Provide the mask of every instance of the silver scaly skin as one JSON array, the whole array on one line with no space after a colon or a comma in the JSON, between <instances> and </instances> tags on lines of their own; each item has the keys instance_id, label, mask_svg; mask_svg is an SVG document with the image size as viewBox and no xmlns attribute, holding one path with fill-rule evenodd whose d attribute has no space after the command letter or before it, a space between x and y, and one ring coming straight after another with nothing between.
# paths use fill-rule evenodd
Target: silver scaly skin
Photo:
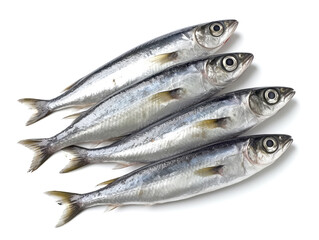
<instances>
[{"instance_id":1,"label":"silver scaly skin","mask_svg":"<svg viewBox=\"0 0 319 240\"><path fill-rule=\"evenodd\" d=\"M64 149L75 156L70 162L61 172L68 172L88 164L107 162L117 162L124 166L131 165L135 163L147 163L157 161L177 155L215 141L219 141L230 137L237 136L262 122L276 113L287 104L294 95L294 90L290 88L280 87L246 89L228 93L219 97L207 100L196 106L187 109L165 120L132 135L112 145L106 147L94 149L89 149L78 147L72 147Z\"/></svg>"},{"instance_id":2,"label":"silver scaly skin","mask_svg":"<svg viewBox=\"0 0 319 240\"><path fill-rule=\"evenodd\" d=\"M104 182L100 185L108 184L107 186L95 191L83 194L78 194L56 191L50 191L48 194L60 197L59 204L66 204L66 209L57 226L61 226L72 219L80 212L90 207L101 205L107 205L113 208L125 205L149 205L176 201L188 198L220 189L239 182L250 177L276 161L288 148L292 142L291 136L285 135L259 135L257 136L249 136L231 140L208 146L202 149L172 159L159 161L145 166L121 177Z\"/></svg>"},{"instance_id":3,"label":"silver scaly skin","mask_svg":"<svg viewBox=\"0 0 319 240\"><path fill-rule=\"evenodd\" d=\"M230 37L235 30L238 24L237 20L223 20L198 25L179 30L157 38L139 46L113 60L69 86L63 94L51 100L42 100L26 98L18 101L29 105L37 111L26 124L29 125L38 121L51 113L60 109L77 106L78 107L87 107L99 102L114 93L137 83L169 67L198 58L209 56L219 50Z\"/></svg>"},{"instance_id":4,"label":"silver scaly skin","mask_svg":"<svg viewBox=\"0 0 319 240\"><path fill-rule=\"evenodd\" d=\"M81 143L95 141L103 141L128 135L178 111L206 99L215 94L236 80L249 67L254 55L247 53L233 53L209 57L182 64L172 67L145 80L132 87L122 91L101 102L87 111L82 113L70 126L55 136L48 139L36 140L36 145L33 140L25 140L21 142L28 146L40 146L41 152L35 158L30 169L32 171L36 169L52 154L68 146ZM45 155L41 154L43 151Z\"/></svg>"}]
</instances>

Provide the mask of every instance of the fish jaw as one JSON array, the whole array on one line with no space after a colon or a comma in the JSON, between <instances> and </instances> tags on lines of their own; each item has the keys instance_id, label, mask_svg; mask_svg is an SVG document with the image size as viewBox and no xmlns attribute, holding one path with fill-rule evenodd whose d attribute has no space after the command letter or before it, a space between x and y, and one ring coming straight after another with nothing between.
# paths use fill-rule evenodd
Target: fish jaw
<instances>
[{"instance_id":1,"label":"fish jaw","mask_svg":"<svg viewBox=\"0 0 319 240\"><path fill-rule=\"evenodd\" d=\"M234 32L236 30L238 23L236 20L220 20L222 21L217 21L211 22L201 25L196 28L195 29L194 34L194 38L197 44L202 48L208 50L212 50L217 51L224 45ZM218 28L217 32L215 27L216 27Z\"/></svg>"}]
</instances>

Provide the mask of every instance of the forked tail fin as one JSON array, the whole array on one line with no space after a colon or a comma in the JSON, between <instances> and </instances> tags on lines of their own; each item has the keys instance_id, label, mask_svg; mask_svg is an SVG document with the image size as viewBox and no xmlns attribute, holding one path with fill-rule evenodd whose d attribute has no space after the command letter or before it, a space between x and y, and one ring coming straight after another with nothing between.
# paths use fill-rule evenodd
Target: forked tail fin
<instances>
[{"instance_id":1,"label":"forked tail fin","mask_svg":"<svg viewBox=\"0 0 319 240\"><path fill-rule=\"evenodd\" d=\"M32 124L38 121L52 113L48 107L48 101L46 100L42 100L29 98L25 98L23 99L19 99L18 101L29 106L31 109L35 109L36 111L30 118L27 122L26 124L27 126Z\"/></svg>"},{"instance_id":2,"label":"forked tail fin","mask_svg":"<svg viewBox=\"0 0 319 240\"><path fill-rule=\"evenodd\" d=\"M87 157L87 153L88 149L74 146L71 147L69 147L62 150L65 151L69 153L74 157L72 158L71 158L69 163L59 172L62 173L66 173L74 170L89 164L88 158Z\"/></svg>"},{"instance_id":3,"label":"forked tail fin","mask_svg":"<svg viewBox=\"0 0 319 240\"><path fill-rule=\"evenodd\" d=\"M33 150L34 150L35 154L30 167L29 172L32 172L38 169L54 152L51 151L49 147L50 145L51 140L50 138L48 139L28 139L19 141L19 143Z\"/></svg>"},{"instance_id":4,"label":"forked tail fin","mask_svg":"<svg viewBox=\"0 0 319 240\"><path fill-rule=\"evenodd\" d=\"M66 205L66 207L56 227L59 227L63 225L71 220L80 213L83 209L79 203L78 201L81 196L80 194L58 191L48 191L47 194L53 196L57 197L60 199L56 202L61 205Z\"/></svg>"}]
</instances>

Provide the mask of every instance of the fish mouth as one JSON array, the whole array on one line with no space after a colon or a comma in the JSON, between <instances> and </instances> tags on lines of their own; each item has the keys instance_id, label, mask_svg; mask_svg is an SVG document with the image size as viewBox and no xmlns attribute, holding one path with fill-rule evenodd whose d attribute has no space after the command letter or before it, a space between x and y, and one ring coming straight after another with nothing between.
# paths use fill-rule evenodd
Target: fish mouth
<instances>
[{"instance_id":1,"label":"fish mouth","mask_svg":"<svg viewBox=\"0 0 319 240\"><path fill-rule=\"evenodd\" d=\"M289 87L286 93L285 92L284 98L285 102L287 102L291 100L295 94L296 92L295 93L294 89L290 88Z\"/></svg>"},{"instance_id":2,"label":"fish mouth","mask_svg":"<svg viewBox=\"0 0 319 240\"><path fill-rule=\"evenodd\" d=\"M236 29L238 25L238 21L236 20L228 20L226 21L227 23L230 34L234 33L234 32Z\"/></svg>"},{"instance_id":3,"label":"fish mouth","mask_svg":"<svg viewBox=\"0 0 319 240\"><path fill-rule=\"evenodd\" d=\"M283 143L283 147L282 151L284 152L289 148L293 141L293 140L289 135L289 138Z\"/></svg>"},{"instance_id":4,"label":"fish mouth","mask_svg":"<svg viewBox=\"0 0 319 240\"><path fill-rule=\"evenodd\" d=\"M251 64L254 58L253 54L249 53L245 53L247 54L247 56L243 61L243 66L246 68L248 68Z\"/></svg>"},{"instance_id":5,"label":"fish mouth","mask_svg":"<svg viewBox=\"0 0 319 240\"><path fill-rule=\"evenodd\" d=\"M238 24L239 24L237 20L227 20L225 21L224 22L224 23L227 27L227 29L229 37L227 37L227 38L224 42L224 44L228 41L237 28Z\"/></svg>"}]
</instances>

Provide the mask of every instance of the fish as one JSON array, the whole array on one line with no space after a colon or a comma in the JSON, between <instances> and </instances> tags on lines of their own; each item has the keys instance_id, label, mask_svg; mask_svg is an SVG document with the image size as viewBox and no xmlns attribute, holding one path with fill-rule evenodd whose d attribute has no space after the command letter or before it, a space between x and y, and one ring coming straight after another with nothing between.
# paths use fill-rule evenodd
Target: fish
<instances>
[{"instance_id":1,"label":"fish","mask_svg":"<svg viewBox=\"0 0 319 240\"><path fill-rule=\"evenodd\" d=\"M101 205L108 206L114 208L126 205L148 205L161 204L169 202L178 201L214 191L240 182L255 174L274 163L289 147L293 141L290 135L258 135L241 137L209 145L203 148L175 158L160 161L149 164L123 176L103 182L98 185L107 185L97 190L82 194L71 193L58 191L49 191L48 194L59 198L58 203L66 206L65 210L61 218L56 226L61 226L73 219L77 214L88 208Z\"/></svg>"},{"instance_id":2,"label":"fish","mask_svg":"<svg viewBox=\"0 0 319 240\"><path fill-rule=\"evenodd\" d=\"M94 105L118 91L122 90L139 82L169 67L198 58L209 56L216 52L226 43L237 27L238 23L236 20L222 20L197 25L185 28L162 36L145 43L129 51L109 62L87 75L77 81L70 86L66 88L62 94L50 100L26 98L18 100L36 111L27 122L26 125L30 125L36 122L54 112L62 109L75 107L79 109L83 108L87 108Z\"/></svg>"},{"instance_id":3,"label":"fish","mask_svg":"<svg viewBox=\"0 0 319 240\"><path fill-rule=\"evenodd\" d=\"M34 171L47 159L56 152L66 147L76 144L94 141L103 141L126 136L176 112L212 96L236 80L241 76L250 65L253 59L253 55L249 53L231 53L212 56L171 67L151 77L128 89L124 90L101 102L87 111L81 113L71 125L61 132L50 138L46 139L24 140L20 142L34 149L37 154L34 159L31 166L30 171Z\"/></svg>"},{"instance_id":4,"label":"fish","mask_svg":"<svg viewBox=\"0 0 319 240\"><path fill-rule=\"evenodd\" d=\"M100 148L90 149L77 146L73 146L63 149L73 156L65 167L59 172L64 173L69 172L89 164L102 163L118 163L117 169L137 164L144 164L172 157L205 145L215 141L220 141L224 139L237 136L254 127L261 123L275 114L287 104L291 100L295 93L292 88L282 87L267 87L265 88L259 88L243 89L238 91L227 93L218 97L209 99L182 111L162 121L160 121L109 146Z\"/></svg>"}]
</instances>

